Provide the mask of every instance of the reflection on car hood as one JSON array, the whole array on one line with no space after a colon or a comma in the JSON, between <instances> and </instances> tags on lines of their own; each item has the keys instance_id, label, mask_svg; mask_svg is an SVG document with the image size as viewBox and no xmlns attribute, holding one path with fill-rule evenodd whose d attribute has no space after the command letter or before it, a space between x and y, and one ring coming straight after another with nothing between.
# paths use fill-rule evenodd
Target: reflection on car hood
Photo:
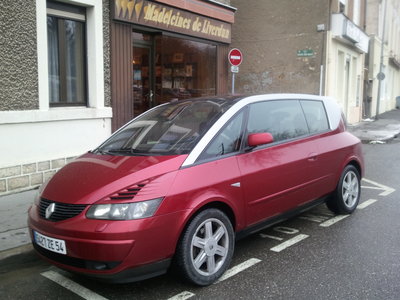
<instances>
[{"instance_id":1,"label":"reflection on car hood","mask_svg":"<svg viewBox=\"0 0 400 300\"><path fill-rule=\"evenodd\" d=\"M128 186L139 183L148 179L153 179L167 173L178 170L187 156L188 155L170 156L122 156L100 155L87 153L67 165L55 174L43 190L41 197L57 202L83 204L91 204Z\"/></svg>"}]
</instances>

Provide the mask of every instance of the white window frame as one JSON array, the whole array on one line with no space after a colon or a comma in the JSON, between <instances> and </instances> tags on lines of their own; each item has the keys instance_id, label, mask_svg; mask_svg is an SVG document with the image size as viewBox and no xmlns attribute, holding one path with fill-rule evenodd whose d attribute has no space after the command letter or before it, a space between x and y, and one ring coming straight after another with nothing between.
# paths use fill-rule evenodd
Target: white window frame
<instances>
[{"instance_id":1,"label":"white window frame","mask_svg":"<svg viewBox=\"0 0 400 300\"><path fill-rule=\"evenodd\" d=\"M104 77L103 44L103 36L102 1L90 0L71 0L64 3L86 7L87 19L86 23L87 29L87 37L86 41L87 59L88 95L88 107L100 108L104 107ZM47 29L47 13L46 0L36 0L37 16L37 27L38 53L42 53L38 57L39 96L39 110L49 110L48 72Z\"/></svg>"},{"instance_id":2,"label":"white window frame","mask_svg":"<svg viewBox=\"0 0 400 300\"><path fill-rule=\"evenodd\" d=\"M112 108L104 106L104 78L103 23L103 8L102 1L96 0L66 0L62 2L74 5L82 6L86 8L87 44L87 94L88 92L87 106L67 107L50 107L49 99L48 70L47 29L47 9L46 0L36 0L37 47L38 73L38 86L39 108L34 110L8 111L0 111L0 124L11 124L39 122L93 119L110 119L112 116Z\"/></svg>"}]
</instances>

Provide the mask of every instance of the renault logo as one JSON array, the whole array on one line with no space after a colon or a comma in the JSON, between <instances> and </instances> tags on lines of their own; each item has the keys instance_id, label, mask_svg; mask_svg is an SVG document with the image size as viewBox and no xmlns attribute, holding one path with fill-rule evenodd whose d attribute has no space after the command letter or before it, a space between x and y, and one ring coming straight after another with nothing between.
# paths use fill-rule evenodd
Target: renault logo
<instances>
[{"instance_id":1,"label":"renault logo","mask_svg":"<svg viewBox=\"0 0 400 300\"><path fill-rule=\"evenodd\" d=\"M46 219L49 219L51 216L55 211L56 206L55 203L51 203L47 208L45 212L45 215Z\"/></svg>"}]
</instances>

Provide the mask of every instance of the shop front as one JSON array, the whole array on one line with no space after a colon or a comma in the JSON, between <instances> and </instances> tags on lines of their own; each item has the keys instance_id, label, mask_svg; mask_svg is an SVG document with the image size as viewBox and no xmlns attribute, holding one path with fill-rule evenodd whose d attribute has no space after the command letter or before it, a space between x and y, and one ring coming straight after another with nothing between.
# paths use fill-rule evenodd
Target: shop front
<instances>
[{"instance_id":1,"label":"shop front","mask_svg":"<svg viewBox=\"0 0 400 300\"><path fill-rule=\"evenodd\" d=\"M179 100L188 98L223 94L228 92L227 83L228 76L227 57L228 50L231 39L231 26L233 22L235 9L227 5L209 1L180 0L160 1L142 1L113 0L111 30L111 77L113 120L113 130L117 129L135 116L155 106L175 99Z\"/></svg>"}]
</instances>

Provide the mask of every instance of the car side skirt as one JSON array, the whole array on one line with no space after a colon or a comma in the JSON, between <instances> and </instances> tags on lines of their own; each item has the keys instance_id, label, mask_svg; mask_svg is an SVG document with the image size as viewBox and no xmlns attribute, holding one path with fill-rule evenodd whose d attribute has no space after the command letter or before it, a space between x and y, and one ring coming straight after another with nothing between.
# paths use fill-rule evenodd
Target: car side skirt
<instances>
[{"instance_id":1,"label":"car side skirt","mask_svg":"<svg viewBox=\"0 0 400 300\"><path fill-rule=\"evenodd\" d=\"M277 216L272 217L244 229L236 233L236 240L239 240L247 236L272 226L276 224L284 221L294 217L314 207L326 202L329 196L327 195L323 197L313 201L307 203L294 209Z\"/></svg>"}]
</instances>

